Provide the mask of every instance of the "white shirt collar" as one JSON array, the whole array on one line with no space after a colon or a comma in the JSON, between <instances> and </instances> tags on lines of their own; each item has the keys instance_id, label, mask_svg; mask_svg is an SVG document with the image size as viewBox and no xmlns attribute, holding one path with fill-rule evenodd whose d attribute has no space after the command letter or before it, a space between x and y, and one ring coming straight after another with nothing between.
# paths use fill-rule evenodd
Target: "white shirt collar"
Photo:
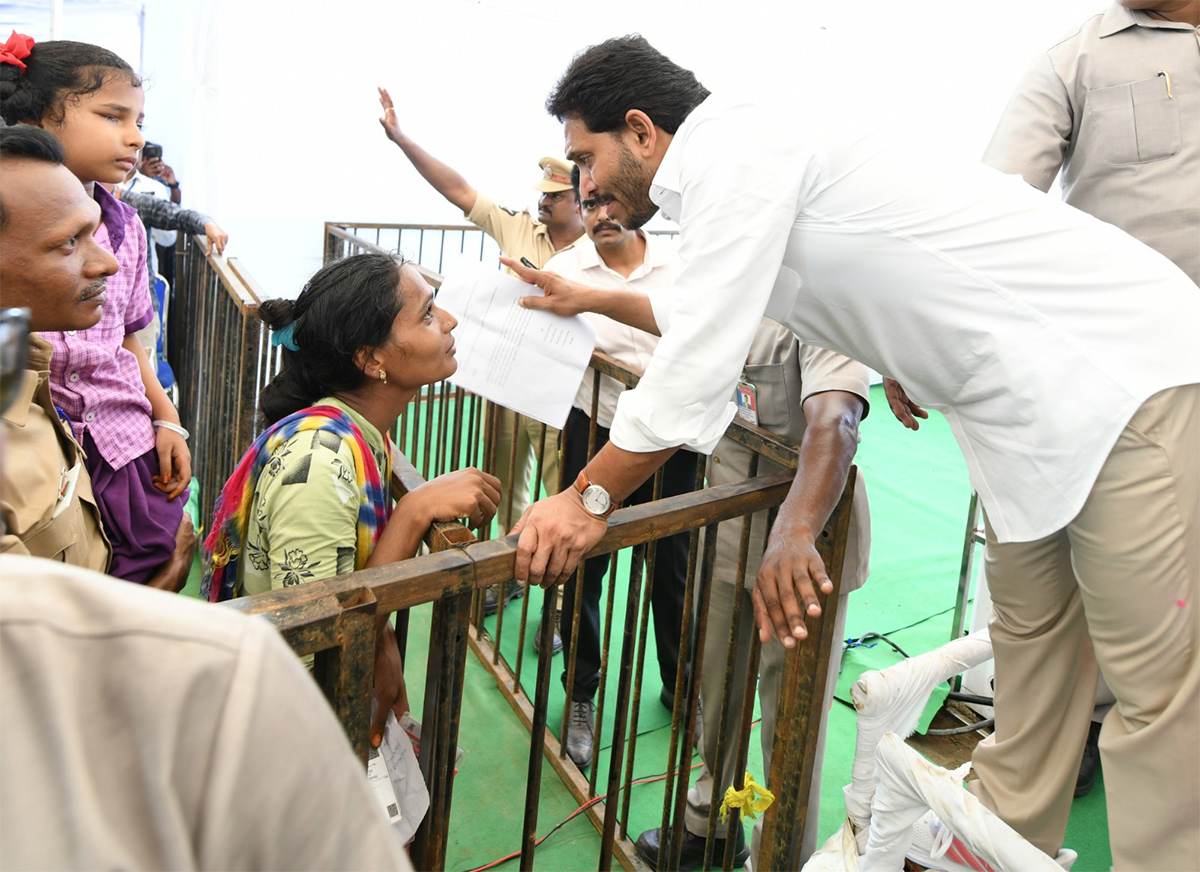
<instances>
[{"instance_id":1,"label":"white shirt collar","mask_svg":"<svg viewBox=\"0 0 1200 872\"><path fill-rule=\"evenodd\" d=\"M643 262L627 279L632 280L637 279L655 269L670 263L675 255L674 245L655 234L642 233L647 242ZM578 253L578 265L581 270L594 269L609 269L602 259L594 243L586 234L575 245L575 249Z\"/></svg>"}]
</instances>

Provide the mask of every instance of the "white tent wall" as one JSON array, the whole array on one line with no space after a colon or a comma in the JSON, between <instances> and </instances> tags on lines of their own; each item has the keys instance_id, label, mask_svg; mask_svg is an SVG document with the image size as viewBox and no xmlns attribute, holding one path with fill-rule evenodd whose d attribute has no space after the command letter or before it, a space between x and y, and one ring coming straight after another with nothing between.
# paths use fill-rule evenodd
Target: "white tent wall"
<instances>
[{"instance_id":1,"label":"white tent wall","mask_svg":"<svg viewBox=\"0 0 1200 872\"><path fill-rule=\"evenodd\" d=\"M375 86L389 86L405 130L480 188L511 207L531 205L537 157L562 152L561 127L543 109L544 98L575 52L606 37L638 31L713 89L758 92L791 119L790 103L799 101L829 117L862 128L896 128L934 149L978 155L1009 95L1031 58L1104 4L1101 0L978 2L939 0L903 3L868 0L851 4L709 0L541 0L397 0L144 0L143 72L148 76L146 133L163 145L184 186L184 203L212 213L231 235L229 248L270 293L293 296L320 262L324 220L455 223L462 217L425 184L382 133ZM67 0L65 17L68 23L79 0ZM747 130L746 147L753 150L758 131Z\"/></svg>"}]
</instances>

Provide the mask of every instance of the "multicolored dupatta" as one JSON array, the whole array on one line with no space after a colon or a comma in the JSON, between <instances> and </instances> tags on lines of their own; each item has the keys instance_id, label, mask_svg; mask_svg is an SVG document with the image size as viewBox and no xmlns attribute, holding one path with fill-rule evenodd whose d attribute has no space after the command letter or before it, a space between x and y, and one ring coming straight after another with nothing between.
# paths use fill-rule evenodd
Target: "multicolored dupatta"
<instances>
[{"instance_id":1,"label":"multicolored dupatta","mask_svg":"<svg viewBox=\"0 0 1200 872\"><path fill-rule=\"evenodd\" d=\"M225 485L216 503L212 528L205 542L205 567L200 596L213 602L228 600L237 595L238 564L249 522L254 493L259 477L275 451L300 431L327 430L342 437L351 447L360 499L356 532L356 570L362 568L372 552L391 512L389 492L385 485L391 478L390 450L382 479L370 446L350 417L334 405L308 407L282 419L261 434L246 453Z\"/></svg>"}]
</instances>

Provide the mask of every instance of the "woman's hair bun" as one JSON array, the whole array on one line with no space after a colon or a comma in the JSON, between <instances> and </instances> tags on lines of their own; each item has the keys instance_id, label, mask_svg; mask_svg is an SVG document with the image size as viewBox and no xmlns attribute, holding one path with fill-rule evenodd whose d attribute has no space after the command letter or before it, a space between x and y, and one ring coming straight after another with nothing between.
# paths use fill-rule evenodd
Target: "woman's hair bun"
<instances>
[{"instance_id":1,"label":"woman's hair bun","mask_svg":"<svg viewBox=\"0 0 1200 872\"><path fill-rule=\"evenodd\" d=\"M279 329L294 321L296 317L296 304L294 300L282 298L265 300L261 303L258 312L260 320L272 329Z\"/></svg>"}]
</instances>

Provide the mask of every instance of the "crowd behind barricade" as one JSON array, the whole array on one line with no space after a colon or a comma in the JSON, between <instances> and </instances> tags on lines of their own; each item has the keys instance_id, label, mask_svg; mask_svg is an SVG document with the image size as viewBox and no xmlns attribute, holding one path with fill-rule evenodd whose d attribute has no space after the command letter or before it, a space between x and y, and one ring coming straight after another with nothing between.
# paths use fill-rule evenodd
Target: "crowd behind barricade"
<instances>
[{"instance_id":1,"label":"crowd behind barricade","mask_svg":"<svg viewBox=\"0 0 1200 872\"><path fill-rule=\"evenodd\" d=\"M1071 791L1086 792L1099 759L1106 763L1115 868L1194 868L1200 861L1200 676L1193 618L1198 583L1197 386L1196 202L1177 181L1146 174L1138 184L1173 203L1170 221L1111 204L1148 202L1091 152L1112 148L1079 123L1085 101L1119 86L1078 59L1126 39L1114 75L1158 108L1196 114L1197 59L1149 75L1133 57L1200 28L1200 3L1115 3L1033 69L999 127L985 161L1045 190L1062 169L1066 201L1114 223L1145 244L981 167L963 171L959 185L898 181L875 144L782 146L749 162L735 158L733 128L762 120L751 107L719 97L636 36L581 52L552 92L546 108L565 123L566 158L541 158L537 215L500 206L402 132L389 92L379 89L384 132L428 183L499 244L507 270L542 290L521 305L591 321L598 350L646 376L632 392L588 369L562 432L497 407L493 472L464 468L394 493L392 427L421 391L456 372L455 324L420 271L399 255L361 254L325 264L295 298L261 305L282 365L258 398L263 428L221 490L204 542L201 599L219 603L413 558L436 521L520 533L515 578L485 592L483 613L499 613L531 583L562 588L546 659L563 652L563 745L578 770L597 767L595 701L601 670L600 605L609 559L582 560L617 505L651 502L656 468L664 498L769 472L770 463L724 435L733 415L799 445L796 478L772 528L761 511L749 526L766 551L745 562L740 520L717 527L703 665L694 676L680 652L687 625L688 534L663 537L653 547L652 598L661 705L672 711L697 687L695 738L703 766L687 796L679 867L700 869L706 853L756 867L762 821L748 844L737 812L714 825L719 797L742 776L717 736L741 733L750 639L758 633L762 750L768 785L784 662L833 588L814 544L845 486L869 404L868 364L885 373L892 412L914 430L927 402L950 416L986 508L997 664L997 730L976 755L980 801L1060 864ZM0 866L407 868L408 861L310 673L267 625L181 598L198 540L186 509L192 472L187 432L160 376L162 306L169 304L176 230L204 236L218 255L229 238L210 216L183 208L176 174L142 133L143 82L127 62L99 46L12 36L0 49L0 289L7 326L2 470ZM825 720L839 668L848 594L866 581L871 543L866 484L856 477L805 827L794 835L801 864L816 850ZM374 616L372 747L410 710L401 651L389 613ZM1166 146L1143 124L1119 162L1200 177L1200 146L1186 117ZM917 820L913 859L934 869L989 868L934 816ZM1061 405L1045 380L990 347L1042 333L1057 364L1073 363ZM1125 606L1125 630L1113 627L1121 584L1155 574L1146 602L1177 604L1169 619ZM1180 797L1142 821L1166 753L1183 770ZM685 248L666 246L640 228L658 211L681 224ZM1119 517L1165 501L1172 511L1143 511L1136 554L1120 550ZM637 836L636 849L656 869L673 834L653 827ZM1072 455L1059 417L1087 410L1091 440ZM894 335L904 309L919 336L959 340L952 353ZM1060 274L1071 277L1086 302L1044 295ZM1096 337L1119 344L1116 365L1096 363ZM1033 703L1026 695L1034 666L1051 676ZM895 203L872 206L865 191L894 187ZM1132 631L1155 652L1150 665L1130 649ZM1170 352L1158 362L1142 352L1148 340ZM1036 730L1066 707L1060 730ZM1014 226L1060 241L1054 251ZM51 758L63 769L51 778L37 768ZM1065 454L1086 461L1083 472L1066 469ZM882 264L908 263L903 280Z\"/></svg>"}]
</instances>

